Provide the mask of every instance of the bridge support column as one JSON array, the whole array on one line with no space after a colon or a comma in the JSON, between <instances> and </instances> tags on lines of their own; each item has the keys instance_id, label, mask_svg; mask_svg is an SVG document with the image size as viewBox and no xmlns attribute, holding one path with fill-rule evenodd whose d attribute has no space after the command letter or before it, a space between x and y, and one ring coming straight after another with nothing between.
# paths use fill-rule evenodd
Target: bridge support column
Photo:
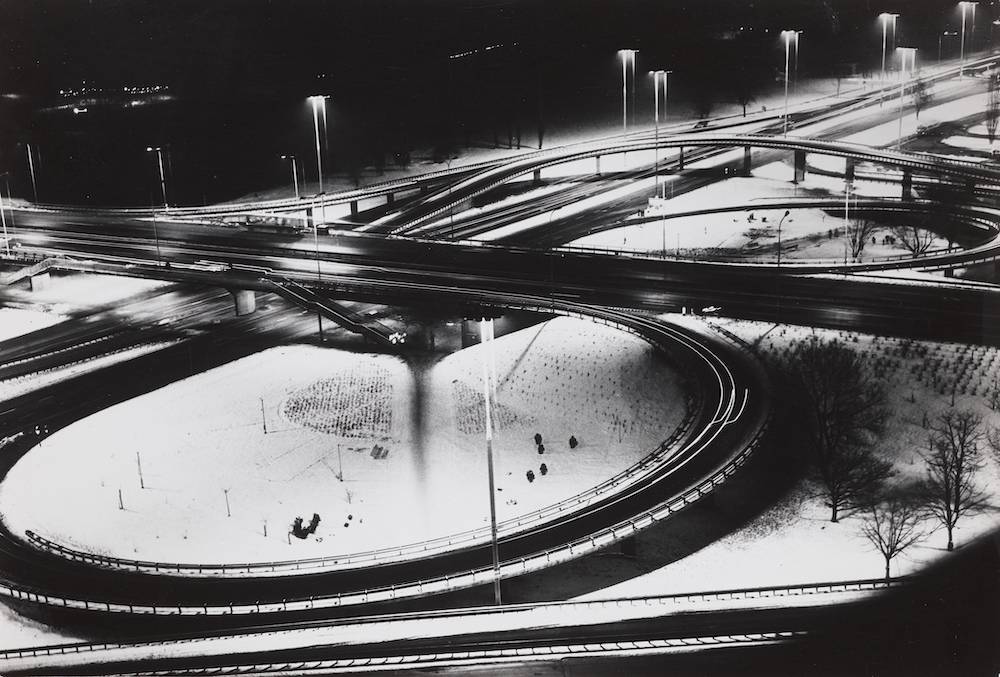
<instances>
[{"instance_id":1,"label":"bridge support column","mask_svg":"<svg viewBox=\"0 0 1000 677\"><path fill-rule=\"evenodd\" d=\"M308 229L312 231L315 226L314 213L314 208L311 206L306 208L306 224Z\"/></svg>"},{"instance_id":2,"label":"bridge support column","mask_svg":"<svg viewBox=\"0 0 1000 677\"><path fill-rule=\"evenodd\" d=\"M953 278L954 276L954 269L950 268L946 268L943 272L945 277L948 278Z\"/></svg>"},{"instance_id":3,"label":"bridge support column","mask_svg":"<svg viewBox=\"0 0 1000 677\"><path fill-rule=\"evenodd\" d=\"M798 183L804 180L806 172L806 154L804 150L797 150L794 151L793 162L794 166L793 179L793 183Z\"/></svg>"},{"instance_id":4,"label":"bridge support column","mask_svg":"<svg viewBox=\"0 0 1000 677\"><path fill-rule=\"evenodd\" d=\"M535 169L533 173L533 182L536 186L541 183L541 169Z\"/></svg>"},{"instance_id":5,"label":"bridge support column","mask_svg":"<svg viewBox=\"0 0 1000 677\"><path fill-rule=\"evenodd\" d=\"M358 202L359 201L355 200L350 202L350 212L351 216L358 216Z\"/></svg>"},{"instance_id":6,"label":"bridge support column","mask_svg":"<svg viewBox=\"0 0 1000 677\"><path fill-rule=\"evenodd\" d=\"M743 162L742 171L742 176L747 177L751 175L752 166L751 151L751 146L744 146Z\"/></svg>"},{"instance_id":7,"label":"bridge support column","mask_svg":"<svg viewBox=\"0 0 1000 677\"><path fill-rule=\"evenodd\" d=\"M901 189L901 198L904 200L908 200L912 199L912 171L905 167L902 174Z\"/></svg>"},{"instance_id":8,"label":"bridge support column","mask_svg":"<svg viewBox=\"0 0 1000 677\"><path fill-rule=\"evenodd\" d=\"M680 147L678 157L678 170L683 170L684 168L685 156L683 147Z\"/></svg>"},{"instance_id":9,"label":"bridge support column","mask_svg":"<svg viewBox=\"0 0 1000 677\"><path fill-rule=\"evenodd\" d=\"M601 156L597 155L595 159L596 163L596 175L599 176L601 175L601 163L600 165Z\"/></svg>"},{"instance_id":10,"label":"bridge support column","mask_svg":"<svg viewBox=\"0 0 1000 677\"><path fill-rule=\"evenodd\" d=\"M855 172L856 162L853 158L845 158L845 172L844 170L845 182L847 184L852 184L854 180L855 176Z\"/></svg>"},{"instance_id":11,"label":"bridge support column","mask_svg":"<svg viewBox=\"0 0 1000 677\"><path fill-rule=\"evenodd\" d=\"M425 184L421 184L419 191L420 196L427 195L429 192L429 187Z\"/></svg>"},{"instance_id":12,"label":"bridge support column","mask_svg":"<svg viewBox=\"0 0 1000 677\"><path fill-rule=\"evenodd\" d=\"M390 192L391 193L387 193L386 197L387 203L386 201L387 206L391 206L393 205L395 201L394 194Z\"/></svg>"},{"instance_id":13,"label":"bridge support column","mask_svg":"<svg viewBox=\"0 0 1000 677\"><path fill-rule=\"evenodd\" d=\"M50 283L50 274L47 272L43 272L29 277L31 291L42 291L48 288Z\"/></svg>"},{"instance_id":14,"label":"bridge support column","mask_svg":"<svg viewBox=\"0 0 1000 677\"><path fill-rule=\"evenodd\" d=\"M965 182L965 189L967 193L972 194L974 193L976 184L974 179L967 179Z\"/></svg>"},{"instance_id":15,"label":"bridge support column","mask_svg":"<svg viewBox=\"0 0 1000 677\"><path fill-rule=\"evenodd\" d=\"M239 290L230 289L229 291L234 300L235 315L240 316L247 315L256 311L256 298L254 290Z\"/></svg>"}]
</instances>

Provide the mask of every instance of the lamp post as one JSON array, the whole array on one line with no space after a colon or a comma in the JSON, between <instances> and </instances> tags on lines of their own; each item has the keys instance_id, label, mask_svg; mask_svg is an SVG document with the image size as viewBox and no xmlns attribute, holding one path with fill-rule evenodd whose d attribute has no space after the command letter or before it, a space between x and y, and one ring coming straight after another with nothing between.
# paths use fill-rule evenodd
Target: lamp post
<instances>
[{"instance_id":1,"label":"lamp post","mask_svg":"<svg viewBox=\"0 0 1000 677\"><path fill-rule=\"evenodd\" d=\"M163 201L164 209L169 209L167 195L163 160L162 151L163 151L162 147L147 147L146 152L155 152L157 156L160 180L161 190Z\"/></svg>"},{"instance_id":2,"label":"lamp post","mask_svg":"<svg viewBox=\"0 0 1000 677\"><path fill-rule=\"evenodd\" d=\"M979 3L972 1L964 0L958 3L961 11L961 27L960 50L960 75L964 75L965 53L965 42L966 12L971 6L972 12L972 28L971 32L974 33L975 11L975 6ZM971 43L971 35L970 40Z\"/></svg>"},{"instance_id":3,"label":"lamp post","mask_svg":"<svg viewBox=\"0 0 1000 677\"><path fill-rule=\"evenodd\" d=\"M322 160L319 126L319 107L323 106L324 116L324 129L325 127L325 96L315 95L308 98L312 106L315 136L319 192L320 196L324 194L323 183ZM321 273L320 256L318 241L318 224L314 214L313 216L314 246L315 251L317 274L317 282L321 282L322 277ZM324 341L322 315L319 305L317 303L317 318L320 342ZM321 196L320 201L321 218L325 224L325 204Z\"/></svg>"},{"instance_id":4,"label":"lamp post","mask_svg":"<svg viewBox=\"0 0 1000 677\"><path fill-rule=\"evenodd\" d=\"M886 65L887 43L888 24L891 19L893 26L893 43L895 42L896 26L896 20L899 15L895 13L882 12L879 16L882 22L882 50L881 73L883 84L886 78Z\"/></svg>"},{"instance_id":5,"label":"lamp post","mask_svg":"<svg viewBox=\"0 0 1000 677\"><path fill-rule=\"evenodd\" d=\"M937 62L939 66L942 59L942 46L943 38L948 37L953 37L958 36L958 32L954 31L944 31L939 35L938 42L938 55Z\"/></svg>"},{"instance_id":6,"label":"lamp post","mask_svg":"<svg viewBox=\"0 0 1000 677\"><path fill-rule=\"evenodd\" d=\"M658 195L660 187L658 176L658 168L659 162L658 149L659 105L659 84L661 77L663 82L664 116L666 112L668 75L673 72L662 70L650 71L654 79L654 121L655 125L654 138L655 151L654 160L654 181L655 191Z\"/></svg>"},{"instance_id":7,"label":"lamp post","mask_svg":"<svg viewBox=\"0 0 1000 677\"><path fill-rule=\"evenodd\" d=\"M297 164L295 155L282 155L279 157L283 160L288 159L291 163L292 174L295 196L298 200L300 196L299 187L297 177Z\"/></svg>"},{"instance_id":8,"label":"lamp post","mask_svg":"<svg viewBox=\"0 0 1000 677\"><path fill-rule=\"evenodd\" d=\"M618 53L622 60L622 91L623 113L623 135L627 133L628 123L628 67L631 60L632 71L634 75L636 49L621 49Z\"/></svg>"},{"instance_id":9,"label":"lamp post","mask_svg":"<svg viewBox=\"0 0 1000 677\"><path fill-rule=\"evenodd\" d=\"M900 67L901 71L900 80L899 109L899 131L896 145L898 150L900 146L902 137L903 103L903 99L906 81L906 60L908 55L911 60L911 76L915 69L916 48L911 48L901 47L896 49L900 56Z\"/></svg>"},{"instance_id":10,"label":"lamp post","mask_svg":"<svg viewBox=\"0 0 1000 677\"><path fill-rule=\"evenodd\" d=\"M11 250L4 205L2 191L0 191L0 222L2 222L2 226L5 252L8 257L11 256Z\"/></svg>"},{"instance_id":11,"label":"lamp post","mask_svg":"<svg viewBox=\"0 0 1000 677\"><path fill-rule=\"evenodd\" d=\"M30 143L26 143L26 148L27 158L33 193L34 202L38 203L36 178L32 153Z\"/></svg>"},{"instance_id":12,"label":"lamp post","mask_svg":"<svg viewBox=\"0 0 1000 677\"><path fill-rule=\"evenodd\" d=\"M781 36L785 42L785 56L784 89L784 114L783 135L787 136L788 126L788 97L789 77L790 55L790 45L793 35L796 35L796 31L788 30L783 30Z\"/></svg>"},{"instance_id":13,"label":"lamp post","mask_svg":"<svg viewBox=\"0 0 1000 677\"><path fill-rule=\"evenodd\" d=\"M483 360L485 427L485 431L488 471L488 480L491 529L491 545L494 574L494 590L495 604L502 605L500 581L500 574L495 497L496 493L492 446L493 431L492 426L492 395L495 395L493 378L494 372L490 364L493 359L493 342L494 334L493 319L483 317L480 322L480 340L483 351Z\"/></svg>"}]
</instances>

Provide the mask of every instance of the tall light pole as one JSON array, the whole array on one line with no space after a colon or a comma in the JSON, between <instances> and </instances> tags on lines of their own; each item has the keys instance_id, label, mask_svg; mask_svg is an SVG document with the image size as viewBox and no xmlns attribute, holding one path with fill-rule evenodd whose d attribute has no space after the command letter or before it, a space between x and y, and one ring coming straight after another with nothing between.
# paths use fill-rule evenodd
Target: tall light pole
<instances>
[{"instance_id":1,"label":"tall light pole","mask_svg":"<svg viewBox=\"0 0 1000 677\"><path fill-rule=\"evenodd\" d=\"M897 141L897 149L899 149L901 143L902 135L903 105L903 99L906 81L906 60L909 55L911 62L911 76L915 69L915 61L917 49L913 48L900 47L896 49L900 56L900 67L901 71L900 80L899 109L899 129Z\"/></svg>"},{"instance_id":2,"label":"tall light pole","mask_svg":"<svg viewBox=\"0 0 1000 677\"><path fill-rule=\"evenodd\" d=\"M36 177L32 153L30 143L26 143L26 148L27 158L33 193L34 202L38 203Z\"/></svg>"},{"instance_id":3,"label":"tall light pole","mask_svg":"<svg viewBox=\"0 0 1000 677\"><path fill-rule=\"evenodd\" d=\"M886 65L887 43L888 24L891 19L893 26L893 34L895 42L895 32L896 19L899 15L895 13L882 12L879 17L882 23L882 50L881 73L881 78L884 84L886 77Z\"/></svg>"},{"instance_id":4,"label":"tall light pole","mask_svg":"<svg viewBox=\"0 0 1000 677\"><path fill-rule=\"evenodd\" d=\"M658 166L659 162L658 155L658 131L660 115L659 114L659 83L662 77L663 84L664 116L666 112L668 75L673 72L662 70L650 71L654 79L654 121L655 125L654 138L655 143L654 170L654 185L657 193L659 193L660 186L658 176Z\"/></svg>"},{"instance_id":5,"label":"tall light pole","mask_svg":"<svg viewBox=\"0 0 1000 677\"><path fill-rule=\"evenodd\" d=\"M300 197L299 187L297 177L297 170L296 155L280 155L281 159L285 160L286 159L290 160L291 164L293 183L295 195L297 199Z\"/></svg>"},{"instance_id":6,"label":"tall light pole","mask_svg":"<svg viewBox=\"0 0 1000 677\"><path fill-rule=\"evenodd\" d=\"M320 141L319 122L319 107L323 106L325 122L325 97L317 95L308 98L312 106L315 134L317 165L319 184L321 218L325 224L325 204L322 197L324 192L323 187L322 157ZM312 219L314 235L314 244L317 273L317 281L321 282L321 274L320 255L318 243L318 224L314 214ZM320 342L324 341L322 318L322 313L317 303L317 318Z\"/></svg>"},{"instance_id":7,"label":"tall light pole","mask_svg":"<svg viewBox=\"0 0 1000 677\"><path fill-rule=\"evenodd\" d=\"M493 372L491 368L494 330L493 319L483 317L480 322L480 339L483 350L482 362L483 366L484 390L485 430L488 471L488 480L491 529L491 544L494 575L494 589L495 603L501 606L500 572L495 499L496 494L492 446L493 431L492 426L492 403L494 392Z\"/></svg>"},{"instance_id":8,"label":"tall light pole","mask_svg":"<svg viewBox=\"0 0 1000 677\"><path fill-rule=\"evenodd\" d=\"M797 80L799 56L799 36L803 32L797 29L794 33L794 53L793 86L793 90L797 93Z\"/></svg>"},{"instance_id":9,"label":"tall light pole","mask_svg":"<svg viewBox=\"0 0 1000 677\"><path fill-rule=\"evenodd\" d=\"M944 37L954 37L958 35L958 32L954 31L944 31L939 35L938 42L938 56L937 61L939 66L942 59L942 43Z\"/></svg>"},{"instance_id":10,"label":"tall light pole","mask_svg":"<svg viewBox=\"0 0 1000 677\"><path fill-rule=\"evenodd\" d=\"M961 11L960 65L960 75L964 75L965 53L965 42L966 12L971 6L973 23L972 31L974 32L975 6L979 3L972 1L964 0L958 3Z\"/></svg>"},{"instance_id":11,"label":"tall light pole","mask_svg":"<svg viewBox=\"0 0 1000 677\"><path fill-rule=\"evenodd\" d=\"M623 113L623 134L627 134L628 124L628 71L630 60L634 78L635 59L636 49L622 49L617 52L622 60L622 91Z\"/></svg>"},{"instance_id":12,"label":"tall light pole","mask_svg":"<svg viewBox=\"0 0 1000 677\"><path fill-rule=\"evenodd\" d=\"M2 191L0 191L0 221L2 224L4 243L5 252L8 257L11 255L11 250L4 205Z\"/></svg>"},{"instance_id":13,"label":"tall light pole","mask_svg":"<svg viewBox=\"0 0 1000 677\"><path fill-rule=\"evenodd\" d=\"M164 208L169 210L166 186L162 151L163 151L162 147L147 147L146 152L155 152L157 156L160 180L161 190Z\"/></svg>"},{"instance_id":14,"label":"tall light pole","mask_svg":"<svg viewBox=\"0 0 1000 677\"><path fill-rule=\"evenodd\" d=\"M784 89L784 117L783 134L787 137L788 125L788 96L789 78L790 56L790 44L793 36L796 35L796 31L788 30L783 30L781 36L785 42L785 56Z\"/></svg>"}]
</instances>

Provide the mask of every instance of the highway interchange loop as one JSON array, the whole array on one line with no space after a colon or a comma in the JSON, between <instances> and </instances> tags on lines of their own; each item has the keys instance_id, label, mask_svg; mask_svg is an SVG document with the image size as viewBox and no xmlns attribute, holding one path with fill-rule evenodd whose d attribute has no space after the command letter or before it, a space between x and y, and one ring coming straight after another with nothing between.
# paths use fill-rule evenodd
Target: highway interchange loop
<instances>
[{"instance_id":1,"label":"highway interchange loop","mask_svg":"<svg viewBox=\"0 0 1000 677\"><path fill-rule=\"evenodd\" d=\"M501 540L501 576L515 576L581 556L646 528L714 489L747 460L767 428L771 408L766 376L746 350L718 337L712 338L620 307L655 309L684 305L685 300L717 299L737 310L762 300L768 308L776 298L778 318L795 319L795 312L832 312L824 274L907 268L948 269L996 259L1000 242L997 211L973 202L947 208L928 200L865 200L862 209L942 214L983 235L978 246L906 259L865 263L799 262L779 268L768 263L668 261L576 251L571 248L530 248L447 241L449 234L425 229L444 213L515 178L563 163L655 148L650 138L615 139L432 177L433 187L404 209L389 212L358 230L333 237L315 252L295 238L251 237L239 232L193 234L163 220L154 251L145 210L98 210L49 207L26 211L19 225L29 249L52 256L91 260L119 274L202 282L230 288L269 290L289 279L329 294L399 300L444 298L471 306L520 308L585 317L633 332L670 353L699 386L694 416L678 439L670 439L637 471L568 508L505 528ZM218 567L134 562L89 556L44 540L2 532L0 542L6 580L0 594L19 601L89 611L145 614L218 616L302 611L394 601L489 583L494 575L482 532L443 547L397 548L389 563L370 553L355 560ZM774 137L760 134L676 134L659 139L658 148L704 148L691 162L736 148L815 153L880 164L952 181L959 189L1000 183L1000 171L979 164L816 139ZM873 286L853 290L844 279L839 312L872 315L872 325L893 323L896 314L920 307L936 318L952 312L974 334L996 315L982 312L993 290L962 288L934 301L923 290L897 289L880 301L869 299ZM242 208L171 210L173 219L246 211ZM396 184L326 200L333 202L403 190ZM254 208L301 210L303 203L286 201ZM781 309L782 296L798 299L798 310ZM219 266L209 271L194 265L207 260ZM871 105L870 95L846 106ZM318 281L314 268L320 264L328 269Z\"/></svg>"}]
</instances>

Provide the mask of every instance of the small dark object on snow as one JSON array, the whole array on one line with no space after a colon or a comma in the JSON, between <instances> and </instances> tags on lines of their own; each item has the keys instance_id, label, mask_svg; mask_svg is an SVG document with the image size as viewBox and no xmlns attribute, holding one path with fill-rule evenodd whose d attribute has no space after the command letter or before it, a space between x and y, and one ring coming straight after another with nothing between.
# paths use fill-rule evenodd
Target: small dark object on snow
<instances>
[{"instance_id":1,"label":"small dark object on snow","mask_svg":"<svg viewBox=\"0 0 1000 677\"><path fill-rule=\"evenodd\" d=\"M542 439L543 439L540 433L535 433L534 438L534 442L538 445L542 443Z\"/></svg>"},{"instance_id":2,"label":"small dark object on snow","mask_svg":"<svg viewBox=\"0 0 1000 677\"><path fill-rule=\"evenodd\" d=\"M533 471L532 470L528 470L526 474L527 479L529 483L534 481L535 477L535 475Z\"/></svg>"},{"instance_id":3,"label":"small dark object on snow","mask_svg":"<svg viewBox=\"0 0 1000 677\"><path fill-rule=\"evenodd\" d=\"M543 476L547 474L548 470L547 465L543 462L540 466L540 472Z\"/></svg>"},{"instance_id":4,"label":"small dark object on snow","mask_svg":"<svg viewBox=\"0 0 1000 677\"><path fill-rule=\"evenodd\" d=\"M543 444L538 444L537 449L538 454L544 454L545 448Z\"/></svg>"},{"instance_id":5,"label":"small dark object on snow","mask_svg":"<svg viewBox=\"0 0 1000 677\"><path fill-rule=\"evenodd\" d=\"M578 445L579 444L577 439L576 437L571 435L569 439L569 445L571 449L575 449Z\"/></svg>"}]
</instances>

